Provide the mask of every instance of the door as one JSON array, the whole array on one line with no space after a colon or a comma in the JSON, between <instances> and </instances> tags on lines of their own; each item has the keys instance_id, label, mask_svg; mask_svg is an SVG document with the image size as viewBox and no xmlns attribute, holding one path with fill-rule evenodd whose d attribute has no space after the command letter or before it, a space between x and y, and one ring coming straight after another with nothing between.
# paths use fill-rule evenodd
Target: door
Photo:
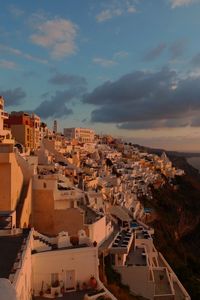
<instances>
[{"instance_id":1,"label":"door","mask_svg":"<svg viewBox=\"0 0 200 300\"><path fill-rule=\"evenodd\" d=\"M66 290L76 289L75 288L75 270L67 270L66 273Z\"/></svg>"}]
</instances>

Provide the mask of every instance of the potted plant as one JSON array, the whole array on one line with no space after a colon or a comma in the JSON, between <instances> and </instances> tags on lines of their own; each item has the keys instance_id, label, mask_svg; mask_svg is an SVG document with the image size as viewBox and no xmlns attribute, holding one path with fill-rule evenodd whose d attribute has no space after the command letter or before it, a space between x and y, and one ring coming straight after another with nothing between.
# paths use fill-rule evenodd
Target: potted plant
<instances>
[{"instance_id":1,"label":"potted plant","mask_svg":"<svg viewBox=\"0 0 200 300\"><path fill-rule=\"evenodd\" d=\"M61 293L64 294L65 289L64 288L64 284L61 288Z\"/></svg>"},{"instance_id":2,"label":"potted plant","mask_svg":"<svg viewBox=\"0 0 200 300\"><path fill-rule=\"evenodd\" d=\"M55 291L55 297L58 297L59 295L58 291Z\"/></svg>"},{"instance_id":3,"label":"potted plant","mask_svg":"<svg viewBox=\"0 0 200 300\"><path fill-rule=\"evenodd\" d=\"M71 236L70 239L70 243L74 246L78 246L79 244L79 238L76 236Z\"/></svg>"},{"instance_id":4,"label":"potted plant","mask_svg":"<svg viewBox=\"0 0 200 300\"><path fill-rule=\"evenodd\" d=\"M90 277L90 279L89 284L90 282L90 286L92 289L96 289L97 287L97 281L93 275Z\"/></svg>"},{"instance_id":5,"label":"potted plant","mask_svg":"<svg viewBox=\"0 0 200 300\"><path fill-rule=\"evenodd\" d=\"M81 290L80 289L80 285L79 281L77 281L76 288L77 291Z\"/></svg>"},{"instance_id":6,"label":"potted plant","mask_svg":"<svg viewBox=\"0 0 200 300\"><path fill-rule=\"evenodd\" d=\"M93 243L94 248L95 247L97 246L97 242L95 240Z\"/></svg>"},{"instance_id":7,"label":"potted plant","mask_svg":"<svg viewBox=\"0 0 200 300\"><path fill-rule=\"evenodd\" d=\"M40 296L43 296L44 292L43 290L44 282L43 280L42 283L41 289L39 293Z\"/></svg>"},{"instance_id":8,"label":"potted plant","mask_svg":"<svg viewBox=\"0 0 200 300\"><path fill-rule=\"evenodd\" d=\"M83 290L87 290L87 286L86 282L83 282L82 284L82 288Z\"/></svg>"},{"instance_id":9,"label":"potted plant","mask_svg":"<svg viewBox=\"0 0 200 300\"><path fill-rule=\"evenodd\" d=\"M61 291L61 289L60 282L57 280L56 280L52 283L51 288L51 295L54 296L56 295L56 293L59 295Z\"/></svg>"}]
</instances>

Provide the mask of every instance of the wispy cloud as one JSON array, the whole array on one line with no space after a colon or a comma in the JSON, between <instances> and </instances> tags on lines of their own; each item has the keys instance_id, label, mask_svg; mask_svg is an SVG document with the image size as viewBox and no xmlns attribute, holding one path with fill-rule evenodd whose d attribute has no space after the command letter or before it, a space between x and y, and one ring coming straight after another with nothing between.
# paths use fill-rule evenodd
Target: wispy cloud
<instances>
[{"instance_id":1,"label":"wispy cloud","mask_svg":"<svg viewBox=\"0 0 200 300\"><path fill-rule=\"evenodd\" d=\"M16 69L17 67L16 63L12 61L1 59L0 62L0 68L9 69Z\"/></svg>"},{"instance_id":2,"label":"wispy cloud","mask_svg":"<svg viewBox=\"0 0 200 300\"><path fill-rule=\"evenodd\" d=\"M145 56L144 55L144 60L146 61L150 61L154 60L159 57L160 57L160 56L166 48L167 47L165 43L162 43L158 45L154 48L147 52Z\"/></svg>"},{"instance_id":3,"label":"wispy cloud","mask_svg":"<svg viewBox=\"0 0 200 300\"><path fill-rule=\"evenodd\" d=\"M82 86L86 86L87 84L87 82L85 78L81 76L75 75L64 73L58 73L57 71L57 73L53 75L54 76L50 78L48 82L52 84L59 85L78 86L76 85Z\"/></svg>"},{"instance_id":4,"label":"wispy cloud","mask_svg":"<svg viewBox=\"0 0 200 300\"><path fill-rule=\"evenodd\" d=\"M122 50L122 51L115 52L111 58L110 59L99 57L93 58L93 63L94 63L106 68L109 67L111 67L117 65L121 59L124 59L128 57L129 53L126 51Z\"/></svg>"},{"instance_id":5,"label":"wispy cloud","mask_svg":"<svg viewBox=\"0 0 200 300\"><path fill-rule=\"evenodd\" d=\"M103 22L104 22L113 18L116 17L126 14L131 14L136 12L135 4L134 1L128 0L123 2L121 1L110 1L106 6L100 13L96 15L96 21L100 23Z\"/></svg>"},{"instance_id":6,"label":"wispy cloud","mask_svg":"<svg viewBox=\"0 0 200 300\"><path fill-rule=\"evenodd\" d=\"M97 64L103 67L109 67L113 66L117 64L117 62L111 59L108 59L97 57L93 59L93 63Z\"/></svg>"},{"instance_id":7,"label":"wispy cloud","mask_svg":"<svg viewBox=\"0 0 200 300\"><path fill-rule=\"evenodd\" d=\"M199 2L199 0L170 0L171 7L174 8L180 7L182 6L186 6L192 4L196 2Z\"/></svg>"},{"instance_id":8,"label":"wispy cloud","mask_svg":"<svg viewBox=\"0 0 200 300\"><path fill-rule=\"evenodd\" d=\"M113 58L115 59L119 59L128 57L129 53L126 51L121 51L114 53Z\"/></svg>"},{"instance_id":9,"label":"wispy cloud","mask_svg":"<svg viewBox=\"0 0 200 300\"><path fill-rule=\"evenodd\" d=\"M113 18L113 17L122 15L122 10L120 9L110 10L112 9L108 9L101 11L96 17L97 22L103 22Z\"/></svg>"},{"instance_id":10,"label":"wispy cloud","mask_svg":"<svg viewBox=\"0 0 200 300\"><path fill-rule=\"evenodd\" d=\"M4 52L8 54L8 53L11 54L18 56L20 56L28 60L33 61L44 64L46 64L49 62L45 59L44 59L30 55L30 54L22 52L21 50L7 46L0 44L0 53Z\"/></svg>"},{"instance_id":11,"label":"wispy cloud","mask_svg":"<svg viewBox=\"0 0 200 300\"><path fill-rule=\"evenodd\" d=\"M194 67L200 67L200 53L196 54L192 59L191 62Z\"/></svg>"},{"instance_id":12,"label":"wispy cloud","mask_svg":"<svg viewBox=\"0 0 200 300\"><path fill-rule=\"evenodd\" d=\"M10 13L15 17L17 18L22 16L23 14L24 16L24 11L18 7L17 7L14 5L10 5L8 8Z\"/></svg>"},{"instance_id":13,"label":"wispy cloud","mask_svg":"<svg viewBox=\"0 0 200 300\"><path fill-rule=\"evenodd\" d=\"M171 56L172 59L176 59L181 57L184 53L185 49L187 45L187 41L184 39L180 39L176 41L169 47L169 49Z\"/></svg>"},{"instance_id":14,"label":"wispy cloud","mask_svg":"<svg viewBox=\"0 0 200 300\"><path fill-rule=\"evenodd\" d=\"M182 38L183 39L178 39L171 43L172 44L162 43L158 44L157 46L151 49L144 55L143 60L149 62L150 62L157 59L167 50L170 56L171 61L169 62L172 63L177 62L177 60L181 58L184 54L188 44L187 40Z\"/></svg>"},{"instance_id":15,"label":"wispy cloud","mask_svg":"<svg viewBox=\"0 0 200 300\"><path fill-rule=\"evenodd\" d=\"M54 18L56 19L47 20L40 22L35 26L36 33L32 34L30 38L31 38L32 43L36 44L49 50L52 58L56 59L60 59L71 55L75 53L77 49L75 42L76 37L78 28L77 25L66 19L58 18Z\"/></svg>"}]
</instances>

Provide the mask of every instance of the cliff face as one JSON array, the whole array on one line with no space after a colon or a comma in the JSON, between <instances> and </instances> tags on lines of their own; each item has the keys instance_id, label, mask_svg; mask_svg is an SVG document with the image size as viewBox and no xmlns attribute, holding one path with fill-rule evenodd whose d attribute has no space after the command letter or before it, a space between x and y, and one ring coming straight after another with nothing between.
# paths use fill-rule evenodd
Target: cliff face
<instances>
[{"instance_id":1,"label":"cliff face","mask_svg":"<svg viewBox=\"0 0 200 300\"><path fill-rule=\"evenodd\" d=\"M166 183L160 190L152 190L153 196L152 200L143 199L145 205L153 207L156 212L156 217L151 224L155 229L155 241L156 247L160 250L171 265L190 294L193 299L200 299L200 286L199 282L200 278L200 200L200 176L197 170L190 166L184 158L176 157L170 157L174 165L185 170L186 174L185 176L176 178L173 185L169 184L166 179Z\"/></svg>"}]
</instances>

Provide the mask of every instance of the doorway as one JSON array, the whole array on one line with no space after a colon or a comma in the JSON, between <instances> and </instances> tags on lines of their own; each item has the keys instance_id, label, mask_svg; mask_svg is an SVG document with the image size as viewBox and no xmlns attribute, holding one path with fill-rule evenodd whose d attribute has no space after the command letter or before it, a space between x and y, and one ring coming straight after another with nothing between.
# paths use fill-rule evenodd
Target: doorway
<instances>
[{"instance_id":1,"label":"doorway","mask_svg":"<svg viewBox=\"0 0 200 300\"><path fill-rule=\"evenodd\" d=\"M67 270L66 273L66 290L71 290L75 289L75 270Z\"/></svg>"}]
</instances>

